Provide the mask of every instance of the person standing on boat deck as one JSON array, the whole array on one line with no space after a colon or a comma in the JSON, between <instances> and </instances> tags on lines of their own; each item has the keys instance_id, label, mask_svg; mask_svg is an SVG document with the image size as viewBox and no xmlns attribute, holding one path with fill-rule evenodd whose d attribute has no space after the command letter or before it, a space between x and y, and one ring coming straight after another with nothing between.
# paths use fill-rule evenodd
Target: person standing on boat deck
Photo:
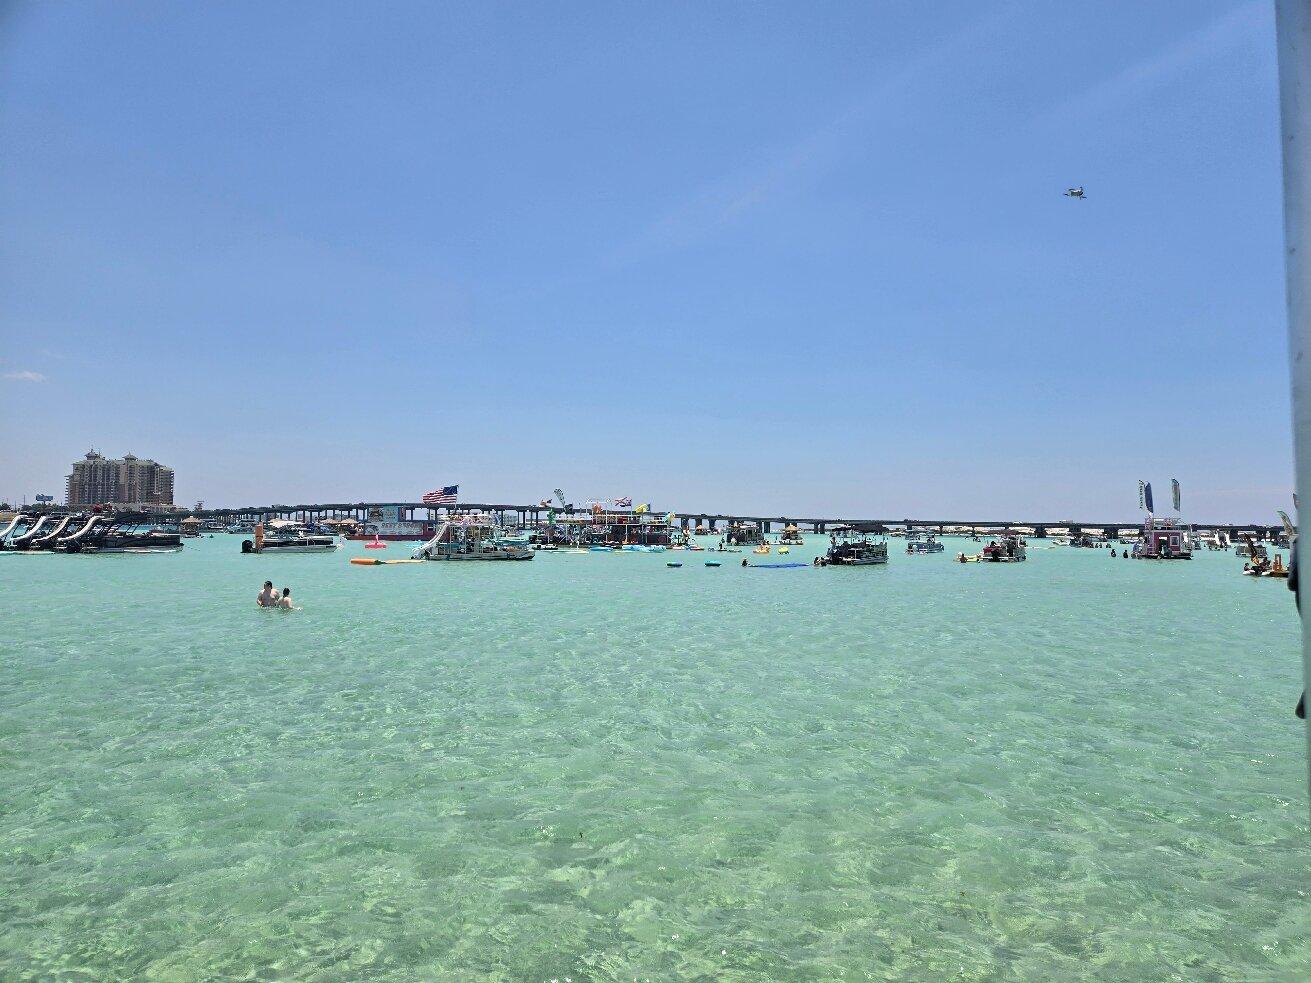
<instances>
[{"instance_id":1,"label":"person standing on boat deck","mask_svg":"<svg viewBox=\"0 0 1311 983\"><path fill-rule=\"evenodd\" d=\"M262 591L257 595L257 605L261 607L274 607L278 606L280 598L278 592L274 589L272 581L265 580Z\"/></svg>"}]
</instances>

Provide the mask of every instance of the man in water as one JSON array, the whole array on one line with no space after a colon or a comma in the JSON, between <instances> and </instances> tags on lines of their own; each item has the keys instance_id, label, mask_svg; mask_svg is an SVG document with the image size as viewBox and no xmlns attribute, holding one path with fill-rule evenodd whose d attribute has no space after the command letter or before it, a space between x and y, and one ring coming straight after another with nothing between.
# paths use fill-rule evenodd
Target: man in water
<instances>
[{"instance_id":1,"label":"man in water","mask_svg":"<svg viewBox=\"0 0 1311 983\"><path fill-rule=\"evenodd\" d=\"M292 605L290 597L290 588L283 586L281 597L277 604L279 608L287 610L299 610Z\"/></svg>"},{"instance_id":2,"label":"man in water","mask_svg":"<svg viewBox=\"0 0 1311 983\"><path fill-rule=\"evenodd\" d=\"M262 591L257 596L257 605L261 607L278 607L280 600L278 593L274 588L272 581L265 580Z\"/></svg>"}]
</instances>

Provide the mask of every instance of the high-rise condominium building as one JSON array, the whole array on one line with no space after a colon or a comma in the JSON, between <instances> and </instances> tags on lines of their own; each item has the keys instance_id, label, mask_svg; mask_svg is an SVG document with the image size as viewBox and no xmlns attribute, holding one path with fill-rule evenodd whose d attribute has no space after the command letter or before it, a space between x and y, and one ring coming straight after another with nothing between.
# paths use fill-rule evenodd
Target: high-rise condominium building
<instances>
[{"instance_id":1,"label":"high-rise condominium building","mask_svg":"<svg viewBox=\"0 0 1311 983\"><path fill-rule=\"evenodd\" d=\"M152 460L142 459L130 454L121 459L109 459L92 450L85 455L83 460L74 463L66 484L66 503L70 506L85 506L110 503L124 505L173 505L174 487L174 471Z\"/></svg>"}]
</instances>

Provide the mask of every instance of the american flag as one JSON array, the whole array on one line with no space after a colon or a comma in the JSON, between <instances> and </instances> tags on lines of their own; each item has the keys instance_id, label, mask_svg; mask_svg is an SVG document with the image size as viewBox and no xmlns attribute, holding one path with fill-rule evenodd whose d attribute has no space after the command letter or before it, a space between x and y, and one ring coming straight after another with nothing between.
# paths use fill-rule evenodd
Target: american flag
<instances>
[{"instance_id":1,"label":"american flag","mask_svg":"<svg viewBox=\"0 0 1311 983\"><path fill-rule=\"evenodd\" d=\"M425 505L434 506L453 505L457 504L458 494L458 485L445 486L437 490L430 491L422 496L422 500Z\"/></svg>"}]
</instances>

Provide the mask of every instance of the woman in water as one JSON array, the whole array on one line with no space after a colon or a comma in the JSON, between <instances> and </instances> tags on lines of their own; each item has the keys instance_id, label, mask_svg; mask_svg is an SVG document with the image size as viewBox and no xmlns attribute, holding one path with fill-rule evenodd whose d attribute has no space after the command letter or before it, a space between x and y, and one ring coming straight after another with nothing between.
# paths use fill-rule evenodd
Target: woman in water
<instances>
[{"instance_id":1,"label":"woman in water","mask_svg":"<svg viewBox=\"0 0 1311 983\"><path fill-rule=\"evenodd\" d=\"M284 586L280 600L277 605L279 608L287 610L300 610L293 606L290 597L290 588Z\"/></svg>"}]
</instances>

